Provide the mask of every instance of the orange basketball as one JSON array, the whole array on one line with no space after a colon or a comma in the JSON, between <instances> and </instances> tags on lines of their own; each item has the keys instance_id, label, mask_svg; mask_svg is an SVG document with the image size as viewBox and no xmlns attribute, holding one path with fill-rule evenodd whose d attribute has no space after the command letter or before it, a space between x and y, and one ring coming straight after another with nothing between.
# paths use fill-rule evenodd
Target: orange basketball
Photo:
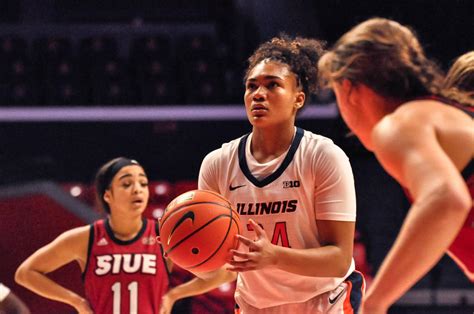
<instances>
[{"instance_id":1,"label":"orange basketball","mask_svg":"<svg viewBox=\"0 0 474 314\"><path fill-rule=\"evenodd\" d=\"M161 243L166 256L179 266L192 272L206 272L215 270L226 264L229 250L238 248L238 241L235 235L240 233L240 219L238 214L232 207L229 201L219 194L210 191L200 190L193 190L180 195L170 202L159 222Z\"/></svg>"}]
</instances>

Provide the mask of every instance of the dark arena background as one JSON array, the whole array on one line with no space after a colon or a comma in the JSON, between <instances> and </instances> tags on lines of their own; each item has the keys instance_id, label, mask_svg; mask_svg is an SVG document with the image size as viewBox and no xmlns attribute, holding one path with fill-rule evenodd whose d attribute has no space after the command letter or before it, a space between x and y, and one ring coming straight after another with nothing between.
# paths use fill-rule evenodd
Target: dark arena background
<instances>
[{"instance_id":1,"label":"dark arena background","mask_svg":"<svg viewBox=\"0 0 474 314\"><path fill-rule=\"evenodd\" d=\"M244 111L242 78L246 59L258 44L282 32L324 39L330 45L353 25L370 17L387 17L412 26L418 34L428 54L446 70L457 56L474 48L474 0L353 1L343 0L236 0L232 1L86 0L0 0L0 280L25 301L34 313L74 313L72 308L37 296L16 284L13 279L15 270L26 257L67 229L89 223L101 216L93 200L92 177L99 165L114 157L127 156L139 160L145 167L151 181L151 200L145 215L159 217L167 203L176 195L196 187L200 162L209 151L251 130ZM401 189L381 168L374 159L347 130L338 113L333 94L326 89L313 98L298 118L297 125L333 139L350 157L355 176L358 202L357 238L354 253L358 266L369 278L374 275L396 236L408 208L408 203ZM474 313L474 288L447 256L391 309L389 313ZM232 284L202 296L177 303L173 313L233 313ZM53 277L70 288L81 291L80 271L76 265L70 265L53 273ZM189 274L182 270L173 281L188 280Z\"/></svg>"}]
</instances>

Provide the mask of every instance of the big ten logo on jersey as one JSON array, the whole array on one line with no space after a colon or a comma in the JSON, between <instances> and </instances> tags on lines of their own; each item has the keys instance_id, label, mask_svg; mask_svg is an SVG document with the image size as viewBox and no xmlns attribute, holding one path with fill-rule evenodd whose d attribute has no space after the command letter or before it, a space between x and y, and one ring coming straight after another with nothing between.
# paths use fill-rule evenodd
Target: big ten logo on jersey
<instances>
[{"instance_id":1,"label":"big ten logo on jersey","mask_svg":"<svg viewBox=\"0 0 474 314\"><path fill-rule=\"evenodd\" d=\"M156 274L156 264L157 258L155 254L109 254L105 255L96 256L97 262L95 272L96 275L101 276L111 273L112 274L118 274L122 272L129 274L138 273L154 275Z\"/></svg>"},{"instance_id":2,"label":"big ten logo on jersey","mask_svg":"<svg viewBox=\"0 0 474 314\"><path fill-rule=\"evenodd\" d=\"M283 188L296 188L300 187L300 181L298 180L293 180L291 181L283 181Z\"/></svg>"}]
</instances>

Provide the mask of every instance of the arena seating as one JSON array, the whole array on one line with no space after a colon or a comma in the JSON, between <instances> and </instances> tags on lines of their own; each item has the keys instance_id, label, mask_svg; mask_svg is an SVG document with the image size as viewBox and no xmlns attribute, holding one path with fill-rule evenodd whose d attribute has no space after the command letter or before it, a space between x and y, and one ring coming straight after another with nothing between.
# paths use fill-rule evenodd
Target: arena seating
<instances>
[{"instance_id":1,"label":"arena seating","mask_svg":"<svg viewBox=\"0 0 474 314\"><path fill-rule=\"evenodd\" d=\"M219 104L230 100L235 92L234 83L227 80L222 65L225 58L219 51L226 51L221 43L213 35L205 33L187 34L172 39L165 33L132 36L127 47L119 38L106 33L90 35L78 38L65 35L49 36L27 39L14 35L0 35L0 105L6 106L33 105L59 106L80 105L119 105L142 104L149 105L172 104ZM226 71L235 72L226 62Z\"/></svg>"}]
</instances>

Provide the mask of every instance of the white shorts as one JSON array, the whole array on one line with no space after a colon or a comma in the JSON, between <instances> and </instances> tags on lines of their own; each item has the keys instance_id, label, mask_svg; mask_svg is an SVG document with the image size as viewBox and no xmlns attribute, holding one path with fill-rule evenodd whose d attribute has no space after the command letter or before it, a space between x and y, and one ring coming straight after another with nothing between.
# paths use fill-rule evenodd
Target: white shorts
<instances>
[{"instance_id":1,"label":"white shorts","mask_svg":"<svg viewBox=\"0 0 474 314\"><path fill-rule=\"evenodd\" d=\"M355 271L349 276L335 289L317 296L305 302L285 304L273 307L259 309L241 301L236 305L235 314L277 314L300 313L342 314L349 314L357 313L359 309L362 297L365 291L365 280L360 272Z\"/></svg>"}]
</instances>

